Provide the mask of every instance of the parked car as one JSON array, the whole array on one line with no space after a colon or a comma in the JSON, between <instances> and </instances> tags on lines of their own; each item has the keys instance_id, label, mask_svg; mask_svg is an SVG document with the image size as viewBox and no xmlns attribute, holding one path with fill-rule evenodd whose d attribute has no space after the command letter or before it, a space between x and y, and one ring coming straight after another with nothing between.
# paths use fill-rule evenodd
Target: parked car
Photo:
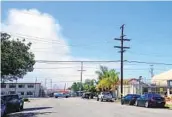
<instances>
[{"instance_id":1,"label":"parked car","mask_svg":"<svg viewBox=\"0 0 172 117\"><path fill-rule=\"evenodd\" d=\"M140 97L140 95L136 94L127 94L127 95L123 97L121 101L123 105L124 104L134 105L136 100L138 100L136 99Z\"/></svg>"},{"instance_id":2,"label":"parked car","mask_svg":"<svg viewBox=\"0 0 172 117\"><path fill-rule=\"evenodd\" d=\"M18 112L22 110L23 110L24 102L24 100L17 94L13 94L15 95L7 95L1 96L1 99L3 99L6 105L7 109L7 113L13 111L17 112L16 111Z\"/></svg>"},{"instance_id":3,"label":"parked car","mask_svg":"<svg viewBox=\"0 0 172 117\"><path fill-rule=\"evenodd\" d=\"M113 100L112 96L110 92L102 92L98 95L97 100L97 101L101 100L99 101L105 101L103 100L108 101L113 101Z\"/></svg>"},{"instance_id":4,"label":"parked car","mask_svg":"<svg viewBox=\"0 0 172 117\"><path fill-rule=\"evenodd\" d=\"M6 111L7 107L6 109L6 104L4 100L1 99L1 117L4 117L7 113L7 109Z\"/></svg>"},{"instance_id":5,"label":"parked car","mask_svg":"<svg viewBox=\"0 0 172 117\"><path fill-rule=\"evenodd\" d=\"M83 100L84 98L89 99L89 95L91 94L88 93L83 93L82 96Z\"/></svg>"},{"instance_id":6,"label":"parked car","mask_svg":"<svg viewBox=\"0 0 172 117\"><path fill-rule=\"evenodd\" d=\"M57 98L61 98L59 97L64 98L65 97L66 98L70 97L70 95L66 93L54 93L54 97Z\"/></svg>"},{"instance_id":7,"label":"parked car","mask_svg":"<svg viewBox=\"0 0 172 117\"><path fill-rule=\"evenodd\" d=\"M158 94L154 93L148 93L143 95L139 98L137 98L135 105L138 106L142 106L147 108L152 107L164 107L165 105L165 98Z\"/></svg>"}]
</instances>

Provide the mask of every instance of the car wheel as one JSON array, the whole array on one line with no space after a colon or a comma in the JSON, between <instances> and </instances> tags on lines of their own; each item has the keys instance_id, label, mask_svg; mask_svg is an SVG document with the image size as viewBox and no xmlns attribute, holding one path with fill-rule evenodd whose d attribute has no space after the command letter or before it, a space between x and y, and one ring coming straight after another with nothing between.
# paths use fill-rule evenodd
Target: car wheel
<instances>
[{"instance_id":1,"label":"car wheel","mask_svg":"<svg viewBox=\"0 0 172 117\"><path fill-rule=\"evenodd\" d=\"M97 98L97 101L99 101L99 98Z\"/></svg>"},{"instance_id":2,"label":"car wheel","mask_svg":"<svg viewBox=\"0 0 172 117\"><path fill-rule=\"evenodd\" d=\"M16 111L16 112L20 112L21 111L20 108L20 106Z\"/></svg>"},{"instance_id":3,"label":"car wheel","mask_svg":"<svg viewBox=\"0 0 172 117\"><path fill-rule=\"evenodd\" d=\"M21 112L23 109L23 104L20 108Z\"/></svg>"},{"instance_id":4,"label":"car wheel","mask_svg":"<svg viewBox=\"0 0 172 117\"><path fill-rule=\"evenodd\" d=\"M150 107L148 101L145 103L145 107L148 108Z\"/></svg>"},{"instance_id":5,"label":"car wheel","mask_svg":"<svg viewBox=\"0 0 172 117\"><path fill-rule=\"evenodd\" d=\"M57 96L54 98L59 98Z\"/></svg>"},{"instance_id":6,"label":"car wheel","mask_svg":"<svg viewBox=\"0 0 172 117\"><path fill-rule=\"evenodd\" d=\"M136 101L135 104L135 106L139 106L138 103L138 101Z\"/></svg>"},{"instance_id":7,"label":"car wheel","mask_svg":"<svg viewBox=\"0 0 172 117\"><path fill-rule=\"evenodd\" d=\"M103 102L103 98L101 98L101 102Z\"/></svg>"},{"instance_id":8,"label":"car wheel","mask_svg":"<svg viewBox=\"0 0 172 117\"><path fill-rule=\"evenodd\" d=\"M129 105L132 105L132 103L133 102L129 101Z\"/></svg>"}]
</instances>

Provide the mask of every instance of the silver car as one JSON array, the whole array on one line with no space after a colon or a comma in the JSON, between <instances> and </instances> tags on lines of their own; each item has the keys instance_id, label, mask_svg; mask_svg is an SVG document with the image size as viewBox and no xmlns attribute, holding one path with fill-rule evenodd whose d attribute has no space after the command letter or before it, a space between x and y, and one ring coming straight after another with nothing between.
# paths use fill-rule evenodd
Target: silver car
<instances>
[{"instance_id":1,"label":"silver car","mask_svg":"<svg viewBox=\"0 0 172 117\"><path fill-rule=\"evenodd\" d=\"M97 100L98 102L99 100L102 101L113 101L113 98L110 92L102 92L98 95Z\"/></svg>"}]
</instances>

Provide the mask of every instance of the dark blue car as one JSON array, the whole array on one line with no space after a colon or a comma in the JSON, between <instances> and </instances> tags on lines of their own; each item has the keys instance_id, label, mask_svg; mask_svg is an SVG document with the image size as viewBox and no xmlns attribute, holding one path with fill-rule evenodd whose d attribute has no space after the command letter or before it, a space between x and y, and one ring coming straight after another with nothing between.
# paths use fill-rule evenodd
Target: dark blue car
<instances>
[{"instance_id":1,"label":"dark blue car","mask_svg":"<svg viewBox=\"0 0 172 117\"><path fill-rule=\"evenodd\" d=\"M138 106L142 106L147 108L152 107L164 107L165 105L165 98L158 94L154 93L145 93L147 94L143 94L140 98L137 98L135 105Z\"/></svg>"},{"instance_id":2,"label":"dark blue car","mask_svg":"<svg viewBox=\"0 0 172 117\"><path fill-rule=\"evenodd\" d=\"M122 98L122 104L126 104L133 105L135 104L136 99L140 97L140 95L136 94L128 94Z\"/></svg>"}]
</instances>

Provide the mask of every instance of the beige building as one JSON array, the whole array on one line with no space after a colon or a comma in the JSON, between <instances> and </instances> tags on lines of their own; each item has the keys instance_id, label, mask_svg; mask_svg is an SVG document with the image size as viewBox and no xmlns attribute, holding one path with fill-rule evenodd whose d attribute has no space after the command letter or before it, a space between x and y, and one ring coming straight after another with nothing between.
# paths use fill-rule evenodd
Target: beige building
<instances>
[{"instance_id":1,"label":"beige building","mask_svg":"<svg viewBox=\"0 0 172 117\"><path fill-rule=\"evenodd\" d=\"M172 68L171 70L164 72L160 74L154 76L151 81L152 83L160 86L167 86L167 80L172 80Z\"/></svg>"},{"instance_id":2,"label":"beige building","mask_svg":"<svg viewBox=\"0 0 172 117\"><path fill-rule=\"evenodd\" d=\"M171 70L164 72L160 74L156 75L152 78L151 82L157 86L165 86L167 90L167 96L172 96L172 68Z\"/></svg>"}]
</instances>

